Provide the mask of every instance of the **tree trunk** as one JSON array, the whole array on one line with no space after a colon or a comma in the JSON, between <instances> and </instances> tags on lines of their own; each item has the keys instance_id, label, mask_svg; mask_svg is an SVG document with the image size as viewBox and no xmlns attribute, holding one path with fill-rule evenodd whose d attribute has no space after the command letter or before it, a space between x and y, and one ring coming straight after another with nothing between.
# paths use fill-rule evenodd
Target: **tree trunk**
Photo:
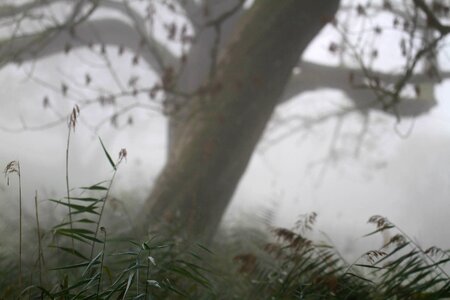
<instances>
[{"instance_id":1,"label":"tree trunk","mask_svg":"<svg viewBox=\"0 0 450 300\"><path fill-rule=\"evenodd\" d=\"M332 19L338 7L339 0L257 0L234 30L229 43L220 59L215 76L203 84L208 87L205 93L186 103L189 116L183 124L183 128L176 142L176 148L171 151L167 163L159 177L151 194L144 205L141 223L147 229L162 221L174 221L183 227L179 228L191 238L209 241L216 231L229 202L274 109L290 76L293 67L298 61L303 51L326 23Z\"/></svg>"}]
</instances>

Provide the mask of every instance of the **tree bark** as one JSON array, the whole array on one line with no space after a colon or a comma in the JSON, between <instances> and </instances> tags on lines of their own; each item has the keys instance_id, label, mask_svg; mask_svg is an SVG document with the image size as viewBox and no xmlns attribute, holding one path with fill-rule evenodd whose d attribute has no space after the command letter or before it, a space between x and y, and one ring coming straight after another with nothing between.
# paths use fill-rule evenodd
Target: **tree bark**
<instances>
[{"instance_id":1,"label":"tree bark","mask_svg":"<svg viewBox=\"0 0 450 300\"><path fill-rule=\"evenodd\" d=\"M257 0L235 29L228 46L220 59L215 77L204 83L208 88L206 92L188 103L189 116L183 124L183 131L178 137L175 150L171 151L166 164L144 206L140 222L146 228L156 228L159 222L173 221L183 226L181 230L190 238L208 241L212 238L218 227L229 202L271 115L279 99L295 65L303 51L326 23L332 19L339 5L339 0L285 0L281 1Z\"/></svg>"}]
</instances>

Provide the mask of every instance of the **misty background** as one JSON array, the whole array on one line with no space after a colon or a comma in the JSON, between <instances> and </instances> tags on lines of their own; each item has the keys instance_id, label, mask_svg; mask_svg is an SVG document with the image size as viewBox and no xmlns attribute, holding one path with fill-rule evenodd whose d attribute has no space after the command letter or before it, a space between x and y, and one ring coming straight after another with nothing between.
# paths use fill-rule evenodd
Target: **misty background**
<instances>
[{"instance_id":1,"label":"misty background","mask_svg":"<svg viewBox=\"0 0 450 300\"><path fill-rule=\"evenodd\" d=\"M338 115L350 102L342 92L331 89L321 89L305 93L279 106L268 127L235 194L224 223L243 222L251 216L262 216L266 210L273 211L273 225L292 227L300 214L318 212L317 239L329 239L346 255L357 258L363 251L383 245L383 237L361 238L375 228L367 223L369 217L375 214L385 216L425 248L434 245L445 249L450 247L448 228L450 213L450 105L447 98L450 92L450 79L433 86L423 86L426 95L439 103L426 115L419 118L398 120L381 112L370 112L368 117L355 112ZM65 172L64 165L68 128L64 119L80 98L88 99L99 90L116 86L117 77L104 75L108 65L88 49L79 48L68 53L55 54L38 60L17 65L6 65L0 72L1 91L0 122L0 164L3 168L12 160L20 161L25 205L32 217L34 193L37 189L41 204L49 197L63 197L65 192ZM92 105L81 110L80 121L71 139L70 160L71 187L86 186L109 178L112 172L98 140L99 135L112 155L116 155L122 147L128 150L127 162L121 164L113 190L113 197L124 204L129 215L133 215L150 192L153 182L164 164L167 144L167 121L160 106L131 109L129 113L119 118L116 126L112 126L110 117L116 108ZM120 58L116 50L107 48L109 59L113 62L119 79L126 85L133 78L139 77L136 85L150 83L157 76L143 63L129 66L134 54L126 52ZM330 40L339 40L337 33L329 26L310 44L303 59L327 65L336 65L340 62L328 49ZM18 215L17 182L13 177L8 187L5 180L0 181L1 226L10 226ZM376 62L376 67L386 70L395 69L397 53L389 45L389 39L396 39L388 36L379 51L385 53ZM155 35L166 42L175 55L179 55L180 47L166 40L164 30L155 28ZM438 58L441 69L450 68L449 55L445 52ZM126 222L126 213L120 208L109 208L120 222ZM85 89L83 83L88 71L97 90ZM300 121L306 117L322 119L306 127ZM42 214L54 217L54 206L48 205ZM70 86L66 96L61 93L62 84ZM390 22L381 15L379 22ZM302 72L301 66L292 72ZM169 17L163 13L160 18Z\"/></svg>"}]
</instances>

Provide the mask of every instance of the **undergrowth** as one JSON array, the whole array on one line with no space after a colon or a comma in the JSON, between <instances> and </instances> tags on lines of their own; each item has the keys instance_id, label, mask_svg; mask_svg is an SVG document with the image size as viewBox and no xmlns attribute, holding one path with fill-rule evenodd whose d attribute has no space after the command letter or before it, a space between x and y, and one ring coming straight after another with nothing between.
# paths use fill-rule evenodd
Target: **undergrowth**
<instances>
[{"instance_id":1,"label":"undergrowth","mask_svg":"<svg viewBox=\"0 0 450 300\"><path fill-rule=\"evenodd\" d=\"M239 228L225 234L219 234L214 243L208 247L183 239L174 229L164 236L153 235L144 240L138 240L108 231L102 219L118 167L128 154L124 148L120 152L118 158L114 160L100 139L100 145L113 171L111 179L88 186L71 190L69 183L69 153L70 131L74 130L79 112L75 107L70 118L66 155L66 196L60 199L48 199L51 204L67 208L66 218L49 228L43 228L39 220L38 193L35 197L35 226L27 231L22 230L22 200L20 165L18 161L8 163L4 172L8 179L15 174L18 178L19 218L18 248L14 255L0 253L0 299L244 299L441 299L450 297L450 279L447 272L450 259L449 252L435 247L423 249L401 230L384 217L374 216L368 220L377 228L367 236L386 232L395 233L382 248L364 253L356 262L347 262L333 246L312 241L308 236L314 225L317 215L313 213L301 217L292 229L271 227L269 231ZM28 235L34 233L36 244Z\"/></svg>"}]
</instances>

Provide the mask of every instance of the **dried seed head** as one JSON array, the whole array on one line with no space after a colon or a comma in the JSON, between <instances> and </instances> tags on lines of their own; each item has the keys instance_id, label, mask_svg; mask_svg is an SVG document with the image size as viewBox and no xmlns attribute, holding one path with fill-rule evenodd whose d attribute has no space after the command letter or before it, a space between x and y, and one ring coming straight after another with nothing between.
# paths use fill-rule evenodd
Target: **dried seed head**
<instances>
[{"instance_id":1,"label":"dried seed head","mask_svg":"<svg viewBox=\"0 0 450 300\"><path fill-rule=\"evenodd\" d=\"M292 242L297 236L298 235L294 232L288 229L284 228L276 228L272 230L277 239L287 242Z\"/></svg>"},{"instance_id":2,"label":"dried seed head","mask_svg":"<svg viewBox=\"0 0 450 300\"><path fill-rule=\"evenodd\" d=\"M379 215L375 215L371 217L370 217L368 221L368 223L376 224L377 228L379 229L384 227L388 228L393 226L389 221L388 219Z\"/></svg>"},{"instance_id":3,"label":"dried seed head","mask_svg":"<svg viewBox=\"0 0 450 300\"><path fill-rule=\"evenodd\" d=\"M20 165L18 161L10 161L6 166L4 170L4 173L7 180L7 185L9 185L9 175L15 173L19 176L20 176Z\"/></svg>"},{"instance_id":4,"label":"dried seed head","mask_svg":"<svg viewBox=\"0 0 450 300\"><path fill-rule=\"evenodd\" d=\"M71 129L75 130L76 124L80 113L80 109L78 105L75 105L73 108L71 113L69 117L69 121L68 123L69 129Z\"/></svg>"},{"instance_id":5,"label":"dried seed head","mask_svg":"<svg viewBox=\"0 0 450 300\"><path fill-rule=\"evenodd\" d=\"M233 260L236 262L240 263L240 267L238 271L240 273L246 273L248 274L255 270L257 263L257 258L254 254L250 253L244 253L246 254L241 254L234 257Z\"/></svg>"},{"instance_id":6,"label":"dried seed head","mask_svg":"<svg viewBox=\"0 0 450 300\"><path fill-rule=\"evenodd\" d=\"M392 244L395 244L397 246L401 246L408 242L407 241L405 237L401 234L396 234L388 241L384 247L385 248Z\"/></svg>"},{"instance_id":7,"label":"dried seed head","mask_svg":"<svg viewBox=\"0 0 450 300\"><path fill-rule=\"evenodd\" d=\"M126 161L127 157L127 150L124 148L122 148L119 153L119 162L121 162L124 158Z\"/></svg>"},{"instance_id":8,"label":"dried seed head","mask_svg":"<svg viewBox=\"0 0 450 300\"><path fill-rule=\"evenodd\" d=\"M442 249L435 246L432 246L424 251L424 253L431 256L432 257L440 256L442 257L446 255L446 251L442 250Z\"/></svg>"},{"instance_id":9,"label":"dried seed head","mask_svg":"<svg viewBox=\"0 0 450 300\"><path fill-rule=\"evenodd\" d=\"M378 259L379 258L386 256L387 254L386 252L378 250L371 250L365 254L366 259L371 263L374 264Z\"/></svg>"}]
</instances>

